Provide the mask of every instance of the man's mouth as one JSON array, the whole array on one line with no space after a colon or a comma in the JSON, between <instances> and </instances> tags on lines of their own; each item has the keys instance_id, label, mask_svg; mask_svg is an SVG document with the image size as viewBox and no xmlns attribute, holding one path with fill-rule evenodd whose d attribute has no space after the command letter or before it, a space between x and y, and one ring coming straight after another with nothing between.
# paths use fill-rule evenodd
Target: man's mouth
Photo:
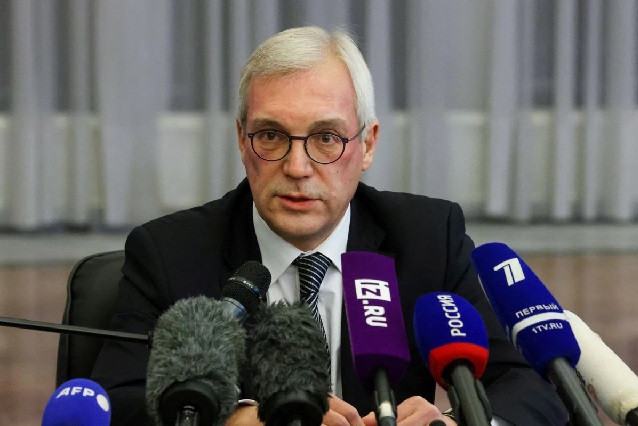
<instances>
[{"instance_id":1,"label":"man's mouth","mask_svg":"<svg viewBox=\"0 0 638 426\"><path fill-rule=\"evenodd\" d=\"M280 194L279 197L283 205L288 208L297 210L301 209L301 210L305 209L310 208L317 199L301 194Z\"/></svg>"},{"instance_id":2,"label":"man's mouth","mask_svg":"<svg viewBox=\"0 0 638 426\"><path fill-rule=\"evenodd\" d=\"M281 196L284 198L292 201L296 201L300 202L304 201L313 200L310 197L302 195L297 195L285 194Z\"/></svg>"}]
</instances>

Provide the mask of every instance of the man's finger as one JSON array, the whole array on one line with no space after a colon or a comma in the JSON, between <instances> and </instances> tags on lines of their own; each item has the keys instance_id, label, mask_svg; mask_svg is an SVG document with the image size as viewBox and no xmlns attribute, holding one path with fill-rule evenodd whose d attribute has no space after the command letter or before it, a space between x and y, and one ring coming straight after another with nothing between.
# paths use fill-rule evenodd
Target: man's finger
<instances>
[{"instance_id":1,"label":"man's finger","mask_svg":"<svg viewBox=\"0 0 638 426\"><path fill-rule=\"evenodd\" d=\"M347 403L334 395L331 395L329 399L330 408L328 412L324 415L323 422L326 426L365 426L358 412L355 407Z\"/></svg>"},{"instance_id":2,"label":"man's finger","mask_svg":"<svg viewBox=\"0 0 638 426\"><path fill-rule=\"evenodd\" d=\"M415 396L407 399L397 406L397 424L401 426L417 426L428 425L435 420L439 420L448 425L447 421L438 408L423 398L418 396Z\"/></svg>"}]
</instances>

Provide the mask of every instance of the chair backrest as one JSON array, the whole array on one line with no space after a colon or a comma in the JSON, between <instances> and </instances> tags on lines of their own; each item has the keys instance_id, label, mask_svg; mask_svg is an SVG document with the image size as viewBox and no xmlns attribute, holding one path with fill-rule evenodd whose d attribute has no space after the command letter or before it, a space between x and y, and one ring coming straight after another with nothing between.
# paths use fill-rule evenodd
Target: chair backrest
<instances>
[{"instance_id":1,"label":"chair backrest","mask_svg":"<svg viewBox=\"0 0 638 426\"><path fill-rule=\"evenodd\" d=\"M124 252L120 250L95 254L84 258L77 263L70 274L67 286L67 300L62 323L101 329L108 329L115 305L118 289L118 283L122 276L121 270L124 260ZM86 336L61 334L59 342L57 365L56 386L74 378L89 378L103 342L100 338Z\"/></svg>"}]
</instances>

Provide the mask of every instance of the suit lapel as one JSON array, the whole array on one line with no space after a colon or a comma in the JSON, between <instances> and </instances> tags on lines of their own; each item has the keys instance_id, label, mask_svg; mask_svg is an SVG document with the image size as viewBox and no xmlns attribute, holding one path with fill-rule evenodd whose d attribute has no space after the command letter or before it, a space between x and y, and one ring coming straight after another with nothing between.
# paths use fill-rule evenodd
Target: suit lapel
<instances>
[{"instance_id":1,"label":"suit lapel","mask_svg":"<svg viewBox=\"0 0 638 426\"><path fill-rule=\"evenodd\" d=\"M247 179L244 179L239 185L232 196L236 199L231 201L232 206L229 210L229 232L225 247L222 254L223 262L223 267L220 273L220 288L223 288L229 277L243 264L249 260L255 260L261 262L261 255L254 228L252 216L252 196Z\"/></svg>"}]
</instances>

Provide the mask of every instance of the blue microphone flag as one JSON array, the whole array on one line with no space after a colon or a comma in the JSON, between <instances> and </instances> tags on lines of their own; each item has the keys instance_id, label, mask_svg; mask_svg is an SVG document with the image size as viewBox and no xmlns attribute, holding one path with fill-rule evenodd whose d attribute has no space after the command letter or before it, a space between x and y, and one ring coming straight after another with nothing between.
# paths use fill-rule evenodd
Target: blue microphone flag
<instances>
[{"instance_id":1,"label":"blue microphone flag","mask_svg":"<svg viewBox=\"0 0 638 426\"><path fill-rule=\"evenodd\" d=\"M414 328L417 345L422 359L428 366L437 383L447 389L447 384L443 376L446 368L456 361L461 360L466 360L476 378L480 378L486 367L489 353L486 327L478 311L466 300L455 294L440 292L424 294L417 300L414 310Z\"/></svg>"},{"instance_id":2,"label":"blue microphone flag","mask_svg":"<svg viewBox=\"0 0 638 426\"><path fill-rule=\"evenodd\" d=\"M42 421L42 426L59 426L66 425L89 426L106 426L110 425L111 411L110 402L106 391L98 384L92 380L79 378L67 381L55 390L44 410Z\"/></svg>"},{"instance_id":3,"label":"blue microphone flag","mask_svg":"<svg viewBox=\"0 0 638 426\"><path fill-rule=\"evenodd\" d=\"M474 249L471 258L484 290L496 314L511 342L538 373L547 379L546 368L549 362L560 357L566 357L573 368L580 358L580 349L561 306L540 280L529 267L510 247L502 243L488 243Z\"/></svg>"}]
</instances>

